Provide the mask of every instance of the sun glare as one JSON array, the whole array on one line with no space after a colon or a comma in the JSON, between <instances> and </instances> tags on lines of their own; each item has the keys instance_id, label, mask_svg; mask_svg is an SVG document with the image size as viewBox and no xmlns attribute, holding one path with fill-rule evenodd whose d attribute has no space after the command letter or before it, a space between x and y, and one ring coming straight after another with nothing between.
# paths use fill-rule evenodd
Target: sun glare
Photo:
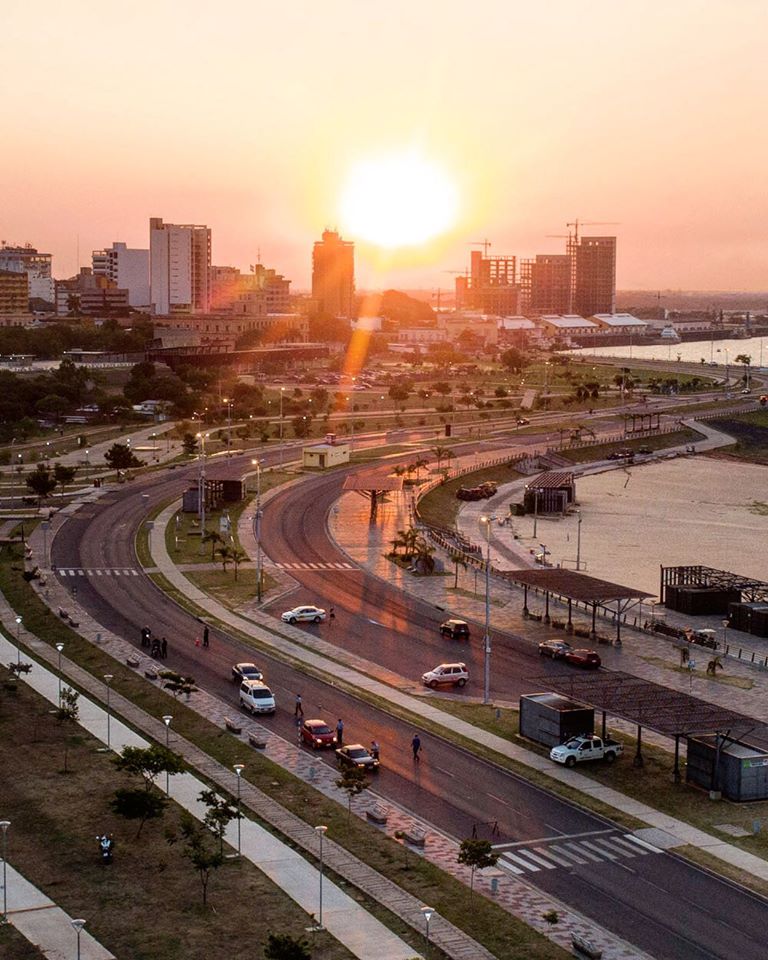
<instances>
[{"instance_id":1,"label":"sun glare","mask_svg":"<svg viewBox=\"0 0 768 960\"><path fill-rule=\"evenodd\" d=\"M455 186L439 168L415 152L411 151L389 155L362 163L351 172L342 196L340 211L344 230L352 236L386 248L420 245L443 233L453 225L457 217L458 198Z\"/></svg>"}]
</instances>

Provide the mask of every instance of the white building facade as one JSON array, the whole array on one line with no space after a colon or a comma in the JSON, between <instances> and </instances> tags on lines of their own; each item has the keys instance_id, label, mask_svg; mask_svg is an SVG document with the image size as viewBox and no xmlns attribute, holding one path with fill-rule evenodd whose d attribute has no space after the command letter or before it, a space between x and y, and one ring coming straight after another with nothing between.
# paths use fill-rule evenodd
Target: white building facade
<instances>
[{"instance_id":1,"label":"white building facade","mask_svg":"<svg viewBox=\"0 0 768 960\"><path fill-rule=\"evenodd\" d=\"M55 287L52 275L52 255L41 253L35 248L27 244L23 246L0 246L0 270L18 273L26 273L29 283L29 296L31 300L37 298L54 304L55 296Z\"/></svg>"},{"instance_id":2,"label":"white building facade","mask_svg":"<svg viewBox=\"0 0 768 960\"><path fill-rule=\"evenodd\" d=\"M150 303L149 270L149 250L128 248L125 243L114 242L110 248L94 251L92 255L93 276L102 276L116 283L118 288L127 289L129 297L129 306L139 308L147 308Z\"/></svg>"},{"instance_id":3,"label":"white building facade","mask_svg":"<svg viewBox=\"0 0 768 960\"><path fill-rule=\"evenodd\" d=\"M150 303L152 312L156 315L168 315L174 313L207 313L210 306L211 229L202 225L185 225L167 224L160 218L150 218Z\"/></svg>"}]
</instances>

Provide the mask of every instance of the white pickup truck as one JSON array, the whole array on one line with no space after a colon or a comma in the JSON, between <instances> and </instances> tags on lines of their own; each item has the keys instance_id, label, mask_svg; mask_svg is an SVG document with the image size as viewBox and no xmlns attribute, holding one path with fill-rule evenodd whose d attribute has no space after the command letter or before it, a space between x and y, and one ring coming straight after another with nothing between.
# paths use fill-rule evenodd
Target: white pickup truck
<instances>
[{"instance_id":1,"label":"white pickup truck","mask_svg":"<svg viewBox=\"0 0 768 960\"><path fill-rule=\"evenodd\" d=\"M611 764L623 751L623 744L609 738L604 740L596 736L586 735L573 738L563 744L553 747L550 753L550 758L556 762L572 767L578 762L597 759L602 759Z\"/></svg>"}]
</instances>

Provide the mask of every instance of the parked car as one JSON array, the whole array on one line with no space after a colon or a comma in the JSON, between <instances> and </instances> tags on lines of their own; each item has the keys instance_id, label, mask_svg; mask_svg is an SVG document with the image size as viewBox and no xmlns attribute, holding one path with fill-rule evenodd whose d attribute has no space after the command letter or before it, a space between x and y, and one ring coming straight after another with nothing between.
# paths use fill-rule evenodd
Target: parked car
<instances>
[{"instance_id":1,"label":"parked car","mask_svg":"<svg viewBox=\"0 0 768 960\"><path fill-rule=\"evenodd\" d=\"M248 662L234 664L231 671L233 682L241 682L246 679L259 681L263 679L263 673L255 664Z\"/></svg>"},{"instance_id":2,"label":"parked car","mask_svg":"<svg viewBox=\"0 0 768 960\"><path fill-rule=\"evenodd\" d=\"M297 622L311 622L318 623L326 619L326 612L324 609L310 605L299 606L283 613L281 617L282 621L294 624Z\"/></svg>"},{"instance_id":3,"label":"parked car","mask_svg":"<svg viewBox=\"0 0 768 960\"><path fill-rule=\"evenodd\" d=\"M468 501L474 501L482 499L487 499L495 495L497 491L497 484L491 481L487 481L476 487L459 487L456 493L457 499Z\"/></svg>"},{"instance_id":4,"label":"parked car","mask_svg":"<svg viewBox=\"0 0 768 960\"><path fill-rule=\"evenodd\" d=\"M653 448L646 445L644 445L637 448L637 453L645 455L649 455L653 453Z\"/></svg>"},{"instance_id":5,"label":"parked car","mask_svg":"<svg viewBox=\"0 0 768 960\"><path fill-rule=\"evenodd\" d=\"M337 749L336 752L337 762L340 767L354 767L368 771L377 771L380 765L380 761L374 758L366 748L360 744L349 744Z\"/></svg>"},{"instance_id":6,"label":"parked car","mask_svg":"<svg viewBox=\"0 0 768 960\"><path fill-rule=\"evenodd\" d=\"M530 420L528 418L522 417L517 417L516 420L516 424L519 426L528 425L530 424Z\"/></svg>"},{"instance_id":7,"label":"parked car","mask_svg":"<svg viewBox=\"0 0 768 960\"><path fill-rule=\"evenodd\" d=\"M466 621L456 619L449 619L441 624L440 629L441 636L457 639L469 640L469 627Z\"/></svg>"},{"instance_id":8,"label":"parked car","mask_svg":"<svg viewBox=\"0 0 768 960\"><path fill-rule=\"evenodd\" d=\"M565 641L557 640L545 640L539 644L539 654L543 656L548 656L554 659L561 659L565 657L568 652L572 650L571 645Z\"/></svg>"},{"instance_id":9,"label":"parked car","mask_svg":"<svg viewBox=\"0 0 768 960\"><path fill-rule=\"evenodd\" d=\"M467 683L469 676L466 665L463 663L445 663L437 666L432 670L427 672L422 675L422 682L431 689L435 689L438 685L449 685L462 687Z\"/></svg>"},{"instance_id":10,"label":"parked car","mask_svg":"<svg viewBox=\"0 0 768 960\"><path fill-rule=\"evenodd\" d=\"M609 738L604 740L599 737L591 735L585 736L575 737L563 744L553 747L550 752L550 759L569 767L573 767L576 763L588 760L601 759L610 764L623 752L623 744Z\"/></svg>"},{"instance_id":11,"label":"parked car","mask_svg":"<svg viewBox=\"0 0 768 960\"><path fill-rule=\"evenodd\" d=\"M313 749L317 749L334 746L337 742L335 733L323 719L308 719L303 721L300 728L300 733L301 741Z\"/></svg>"},{"instance_id":12,"label":"parked car","mask_svg":"<svg viewBox=\"0 0 768 960\"><path fill-rule=\"evenodd\" d=\"M239 699L240 706L244 709L249 710L251 714L274 714L276 707L274 695L268 686L261 681L253 680L244 680L240 686Z\"/></svg>"},{"instance_id":13,"label":"parked car","mask_svg":"<svg viewBox=\"0 0 768 960\"><path fill-rule=\"evenodd\" d=\"M568 650L564 655L564 660L568 663L586 668L596 669L601 666L601 660L598 654L592 650L581 648Z\"/></svg>"}]
</instances>

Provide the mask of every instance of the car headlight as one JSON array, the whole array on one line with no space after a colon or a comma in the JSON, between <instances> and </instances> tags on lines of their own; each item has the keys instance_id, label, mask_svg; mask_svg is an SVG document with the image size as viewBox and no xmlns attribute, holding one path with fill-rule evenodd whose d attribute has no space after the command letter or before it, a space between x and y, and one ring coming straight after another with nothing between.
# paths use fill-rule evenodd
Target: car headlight
<instances>
[{"instance_id":1,"label":"car headlight","mask_svg":"<svg viewBox=\"0 0 768 960\"><path fill-rule=\"evenodd\" d=\"M319 738L315 737L313 741L317 744L321 744L322 742L323 741Z\"/></svg>"}]
</instances>

